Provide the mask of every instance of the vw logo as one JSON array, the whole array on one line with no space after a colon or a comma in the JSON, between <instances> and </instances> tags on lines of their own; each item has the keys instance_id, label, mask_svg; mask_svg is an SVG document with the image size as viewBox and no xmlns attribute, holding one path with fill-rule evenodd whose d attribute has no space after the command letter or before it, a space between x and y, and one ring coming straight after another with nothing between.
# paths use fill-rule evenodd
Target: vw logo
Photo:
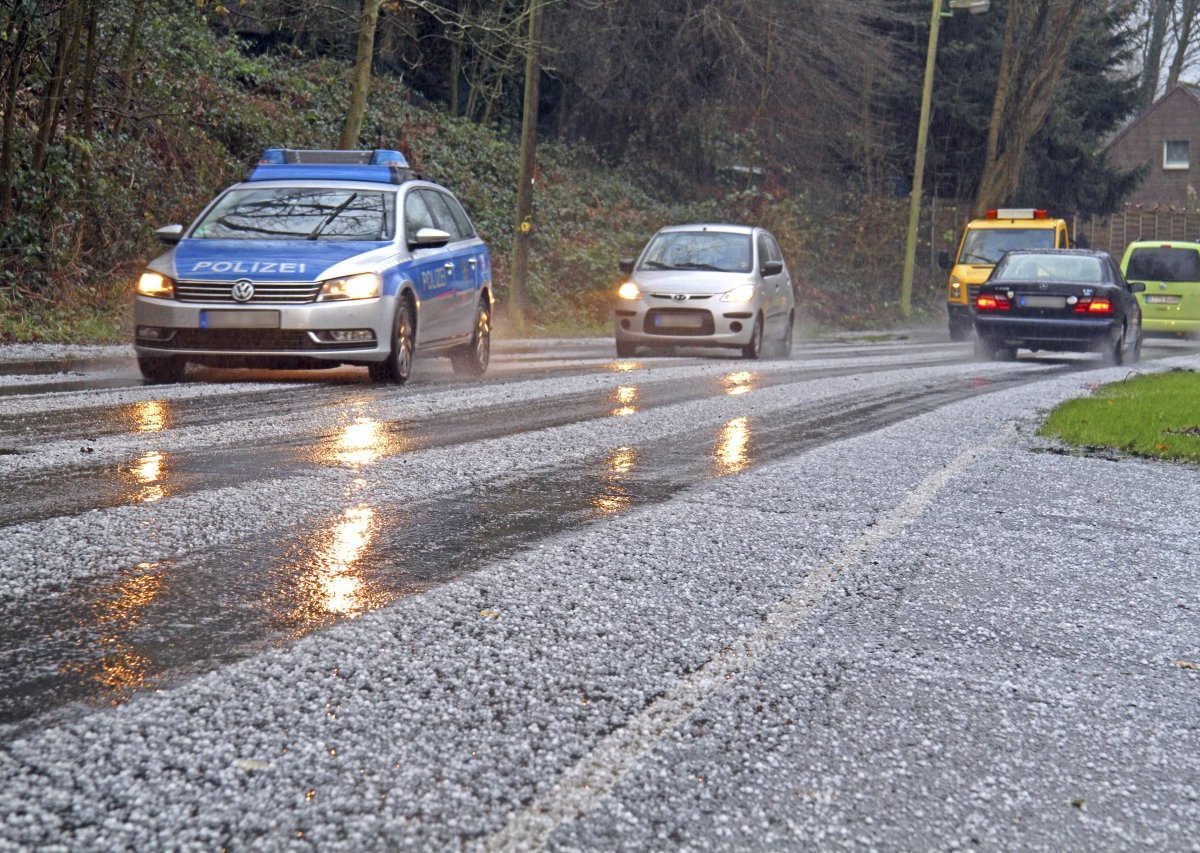
<instances>
[{"instance_id":1,"label":"vw logo","mask_svg":"<svg viewBox=\"0 0 1200 853\"><path fill-rule=\"evenodd\" d=\"M250 301L254 295L255 289L251 280L243 279L238 281L233 285L231 293L232 297L236 302L243 303Z\"/></svg>"},{"instance_id":2,"label":"vw logo","mask_svg":"<svg viewBox=\"0 0 1200 853\"><path fill-rule=\"evenodd\" d=\"M675 301L685 301L689 298L687 294L677 293L678 294L673 294L671 298Z\"/></svg>"},{"instance_id":3,"label":"vw logo","mask_svg":"<svg viewBox=\"0 0 1200 853\"><path fill-rule=\"evenodd\" d=\"M1167 289L1168 285L1164 282L1159 282L1158 287L1160 291L1164 291Z\"/></svg>"}]
</instances>

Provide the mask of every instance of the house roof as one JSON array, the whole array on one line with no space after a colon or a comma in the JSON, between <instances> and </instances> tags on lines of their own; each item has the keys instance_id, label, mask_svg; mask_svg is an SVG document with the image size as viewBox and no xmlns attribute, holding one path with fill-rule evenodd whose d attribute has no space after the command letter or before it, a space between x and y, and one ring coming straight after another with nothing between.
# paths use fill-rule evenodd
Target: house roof
<instances>
[{"instance_id":1,"label":"house roof","mask_svg":"<svg viewBox=\"0 0 1200 853\"><path fill-rule=\"evenodd\" d=\"M1184 96L1200 110L1200 85L1187 83L1180 83L1148 107L1143 110L1118 131L1107 144L1107 149L1112 149L1116 144L1154 112L1169 100Z\"/></svg>"}]
</instances>

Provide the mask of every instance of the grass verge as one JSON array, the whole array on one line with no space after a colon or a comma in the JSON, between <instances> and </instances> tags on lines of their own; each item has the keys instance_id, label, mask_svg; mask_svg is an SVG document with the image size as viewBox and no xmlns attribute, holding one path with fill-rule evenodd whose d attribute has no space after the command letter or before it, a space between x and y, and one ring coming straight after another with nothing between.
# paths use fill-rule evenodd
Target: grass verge
<instances>
[{"instance_id":1,"label":"grass verge","mask_svg":"<svg viewBox=\"0 0 1200 853\"><path fill-rule=\"evenodd\" d=\"M1087 449L1108 448L1143 457L1200 464L1200 373L1187 370L1175 370L1165 373L1139 375L1099 387L1092 396L1068 401L1055 408L1039 430L1039 434Z\"/></svg>"}]
</instances>

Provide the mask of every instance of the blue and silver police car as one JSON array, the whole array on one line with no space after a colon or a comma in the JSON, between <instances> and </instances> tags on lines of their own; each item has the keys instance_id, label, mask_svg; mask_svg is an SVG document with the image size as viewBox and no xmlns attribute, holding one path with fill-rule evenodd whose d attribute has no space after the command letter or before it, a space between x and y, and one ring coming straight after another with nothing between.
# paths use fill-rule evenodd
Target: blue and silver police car
<instances>
[{"instance_id":1,"label":"blue and silver police car","mask_svg":"<svg viewBox=\"0 0 1200 853\"><path fill-rule=\"evenodd\" d=\"M151 262L137 283L134 308L135 348L141 373L152 382L181 380L188 362L217 366L324 367L345 364L366 365L372 381L402 384L409 378L415 353L449 355L457 373L481 376L489 363L493 297L489 252L459 202L445 187L419 179L398 150L326 151L268 149L246 179L220 193L189 227L171 224L155 232L171 249Z\"/></svg>"}]
</instances>

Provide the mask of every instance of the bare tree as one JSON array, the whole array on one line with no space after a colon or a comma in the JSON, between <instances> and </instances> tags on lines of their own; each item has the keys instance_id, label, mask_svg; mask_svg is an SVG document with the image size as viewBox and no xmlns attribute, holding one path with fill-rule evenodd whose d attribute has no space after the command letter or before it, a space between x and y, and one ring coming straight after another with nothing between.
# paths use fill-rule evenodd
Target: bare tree
<instances>
[{"instance_id":1,"label":"bare tree","mask_svg":"<svg viewBox=\"0 0 1200 853\"><path fill-rule=\"evenodd\" d=\"M978 214L1007 200L1017 189L1028 143L1049 115L1068 55L1079 34L1090 0L1024 0L1009 5L983 170L975 205Z\"/></svg>"}]
</instances>

